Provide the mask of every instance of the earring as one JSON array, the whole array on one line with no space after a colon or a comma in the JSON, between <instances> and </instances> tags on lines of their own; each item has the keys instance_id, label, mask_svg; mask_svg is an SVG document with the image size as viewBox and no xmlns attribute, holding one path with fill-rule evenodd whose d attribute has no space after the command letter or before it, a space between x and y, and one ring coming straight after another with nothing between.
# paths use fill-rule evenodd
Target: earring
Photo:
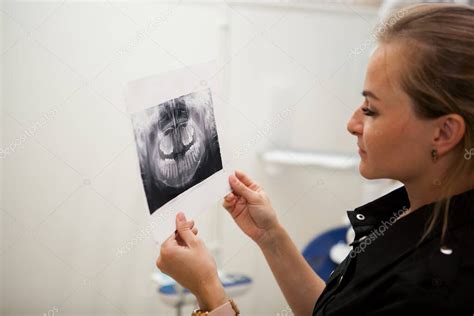
<instances>
[{"instance_id":1,"label":"earring","mask_svg":"<svg viewBox=\"0 0 474 316\"><path fill-rule=\"evenodd\" d=\"M436 149L432 149L431 154L432 160L435 164L437 162L439 157L438 153Z\"/></svg>"}]
</instances>

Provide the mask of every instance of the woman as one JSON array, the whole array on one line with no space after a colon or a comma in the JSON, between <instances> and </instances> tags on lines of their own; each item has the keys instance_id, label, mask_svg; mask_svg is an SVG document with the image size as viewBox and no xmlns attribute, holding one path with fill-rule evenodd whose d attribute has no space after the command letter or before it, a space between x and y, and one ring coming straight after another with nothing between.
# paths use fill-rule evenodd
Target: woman
<instances>
[{"instance_id":1,"label":"woman","mask_svg":"<svg viewBox=\"0 0 474 316\"><path fill-rule=\"evenodd\" d=\"M233 192L225 197L223 204L242 231L255 241L262 251L294 315L397 315L401 313L434 315L474 315L474 170L474 120L474 9L468 6L450 5L417 5L396 14L380 29L378 46L371 56L366 75L363 92L364 101L355 111L347 126L348 131L356 136L361 159L359 169L362 176L368 179L389 178L402 182L404 186L374 201L347 213L356 234L351 252L332 274L326 284L308 265L278 220L268 198L262 188L240 171L228 177ZM236 315L218 279L214 260L192 226L180 212L177 218L177 233L163 244L157 266L195 294L202 311L212 311L209 315Z\"/></svg>"}]
</instances>

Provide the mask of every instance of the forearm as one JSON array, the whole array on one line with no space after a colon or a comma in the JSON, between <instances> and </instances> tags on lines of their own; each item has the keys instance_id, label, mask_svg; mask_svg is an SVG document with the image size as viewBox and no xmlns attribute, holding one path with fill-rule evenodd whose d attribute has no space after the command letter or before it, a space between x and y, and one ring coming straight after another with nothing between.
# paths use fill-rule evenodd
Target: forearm
<instances>
[{"instance_id":1,"label":"forearm","mask_svg":"<svg viewBox=\"0 0 474 316\"><path fill-rule=\"evenodd\" d=\"M325 287L325 283L312 269L301 254L293 242L284 228L280 226L263 241L258 243L276 279L278 284L293 312L297 316L303 316L311 315L316 301Z\"/></svg>"}]
</instances>

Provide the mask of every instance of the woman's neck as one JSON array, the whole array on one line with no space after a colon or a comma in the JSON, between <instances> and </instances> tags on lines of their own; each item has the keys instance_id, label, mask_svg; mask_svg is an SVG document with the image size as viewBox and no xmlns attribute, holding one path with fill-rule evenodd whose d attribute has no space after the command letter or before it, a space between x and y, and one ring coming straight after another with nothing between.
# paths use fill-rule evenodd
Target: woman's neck
<instances>
[{"instance_id":1,"label":"woman's neck","mask_svg":"<svg viewBox=\"0 0 474 316\"><path fill-rule=\"evenodd\" d=\"M420 208L425 205L438 201L448 196L444 196L442 191L443 187L441 181L434 179L436 180L422 181L418 181L418 183L404 183L408 195L410 206L408 209L401 217L405 216L414 211ZM452 193L449 195L452 196L465 192L474 188L474 174L464 178L453 185Z\"/></svg>"}]
</instances>

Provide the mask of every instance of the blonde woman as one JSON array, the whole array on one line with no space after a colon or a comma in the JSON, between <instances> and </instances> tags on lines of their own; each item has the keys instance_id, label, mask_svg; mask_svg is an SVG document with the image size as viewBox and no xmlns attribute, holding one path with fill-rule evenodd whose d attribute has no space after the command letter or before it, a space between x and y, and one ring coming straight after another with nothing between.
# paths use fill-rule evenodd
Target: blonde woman
<instances>
[{"instance_id":1,"label":"blonde woman","mask_svg":"<svg viewBox=\"0 0 474 316\"><path fill-rule=\"evenodd\" d=\"M256 242L262 251L294 315L474 315L474 9L470 6L431 4L411 7L395 14L380 29L378 46L370 58L362 94L363 102L355 110L346 128L356 137L361 159L359 169L362 176L368 179L389 178L402 182L404 186L348 213L355 235L352 251L336 269L326 284L308 265L277 218L268 198L260 186L240 171L228 178L234 192L226 196L223 204L243 232ZM195 294L201 309L193 314L234 315L238 313L235 303L229 301L217 276L215 263L192 224L180 213L177 219L177 234L169 238L162 246L157 266Z\"/></svg>"}]
</instances>

